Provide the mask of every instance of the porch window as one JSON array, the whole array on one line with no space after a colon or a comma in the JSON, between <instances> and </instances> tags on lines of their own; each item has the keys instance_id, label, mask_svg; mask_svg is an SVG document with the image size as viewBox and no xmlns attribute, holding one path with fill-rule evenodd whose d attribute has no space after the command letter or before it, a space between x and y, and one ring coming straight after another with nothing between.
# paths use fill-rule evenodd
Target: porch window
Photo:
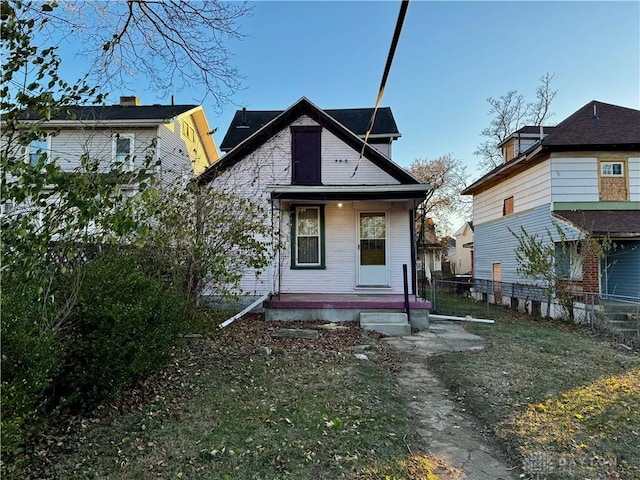
<instances>
[{"instance_id":1,"label":"porch window","mask_svg":"<svg viewBox=\"0 0 640 480\"><path fill-rule=\"evenodd\" d=\"M305 206L295 206L292 211L292 268L324 268L324 210L323 206Z\"/></svg>"},{"instance_id":2,"label":"porch window","mask_svg":"<svg viewBox=\"0 0 640 480\"><path fill-rule=\"evenodd\" d=\"M571 241L573 242L560 242L556 243L556 273L559 278L575 281L583 281L583 257L579 242Z\"/></svg>"}]
</instances>

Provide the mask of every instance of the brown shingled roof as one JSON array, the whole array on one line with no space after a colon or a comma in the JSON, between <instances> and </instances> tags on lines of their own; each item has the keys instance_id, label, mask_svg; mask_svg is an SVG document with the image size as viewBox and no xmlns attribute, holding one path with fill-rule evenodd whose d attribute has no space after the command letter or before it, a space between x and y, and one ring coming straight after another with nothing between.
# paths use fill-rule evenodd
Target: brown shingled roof
<instances>
[{"instance_id":1,"label":"brown shingled roof","mask_svg":"<svg viewBox=\"0 0 640 480\"><path fill-rule=\"evenodd\" d=\"M542 141L542 145L547 147L570 146L617 146L628 145L636 149L640 142L640 110L633 109L600 102L595 100L590 102L565 119Z\"/></svg>"},{"instance_id":2,"label":"brown shingled roof","mask_svg":"<svg viewBox=\"0 0 640 480\"><path fill-rule=\"evenodd\" d=\"M612 237L640 238L640 210L561 210L552 212L552 215L574 226L583 231L588 232L597 237L608 235Z\"/></svg>"}]
</instances>

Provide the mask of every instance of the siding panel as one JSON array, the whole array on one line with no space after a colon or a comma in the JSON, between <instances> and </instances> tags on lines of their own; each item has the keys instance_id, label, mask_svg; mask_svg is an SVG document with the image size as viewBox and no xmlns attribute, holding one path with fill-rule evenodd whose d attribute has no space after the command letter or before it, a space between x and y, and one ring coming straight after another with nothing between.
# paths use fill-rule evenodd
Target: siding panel
<instances>
[{"instance_id":1,"label":"siding panel","mask_svg":"<svg viewBox=\"0 0 640 480\"><path fill-rule=\"evenodd\" d=\"M533 283L532 279L520 275L517 271L519 265L516 256L516 251L518 244L518 239L509 231L521 233L521 225L528 234L539 236L547 240L550 231L553 241L559 241L559 236L550 214L549 205L544 205L529 211L505 217L497 221L475 226L474 250L475 272L475 278L492 280L492 263L501 262L502 282ZM576 238L576 232L560 225L568 239Z\"/></svg>"},{"instance_id":2,"label":"siding panel","mask_svg":"<svg viewBox=\"0 0 640 480\"><path fill-rule=\"evenodd\" d=\"M474 225L485 223L502 217L504 198L514 196L514 210L515 214L549 203L551 196L550 164L547 160L504 182L474 196L473 203L473 211Z\"/></svg>"}]
</instances>

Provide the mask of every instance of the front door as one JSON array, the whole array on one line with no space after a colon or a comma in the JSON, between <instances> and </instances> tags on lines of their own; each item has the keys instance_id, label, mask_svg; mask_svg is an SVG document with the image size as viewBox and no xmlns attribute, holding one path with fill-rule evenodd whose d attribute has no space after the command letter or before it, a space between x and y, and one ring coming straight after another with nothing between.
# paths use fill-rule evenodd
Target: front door
<instances>
[{"instance_id":1,"label":"front door","mask_svg":"<svg viewBox=\"0 0 640 480\"><path fill-rule=\"evenodd\" d=\"M360 286L388 286L386 239L386 214L383 212L359 212L359 271L358 282Z\"/></svg>"}]
</instances>

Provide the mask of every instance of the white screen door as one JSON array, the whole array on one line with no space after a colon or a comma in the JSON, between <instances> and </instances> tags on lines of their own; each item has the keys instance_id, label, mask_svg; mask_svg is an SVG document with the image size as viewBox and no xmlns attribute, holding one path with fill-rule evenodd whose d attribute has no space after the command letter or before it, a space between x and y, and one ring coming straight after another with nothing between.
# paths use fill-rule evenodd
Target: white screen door
<instances>
[{"instance_id":1,"label":"white screen door","mask_svg":"<svg viewBox=\"0 0 640 480\"><path fill-rule=\"evenodd\" d=\"M368 212L360 212L359 217L359 285L364 286L388 286L386 254L386 214L383 212L372 213Z\"/></svg>"}]
</instances>

